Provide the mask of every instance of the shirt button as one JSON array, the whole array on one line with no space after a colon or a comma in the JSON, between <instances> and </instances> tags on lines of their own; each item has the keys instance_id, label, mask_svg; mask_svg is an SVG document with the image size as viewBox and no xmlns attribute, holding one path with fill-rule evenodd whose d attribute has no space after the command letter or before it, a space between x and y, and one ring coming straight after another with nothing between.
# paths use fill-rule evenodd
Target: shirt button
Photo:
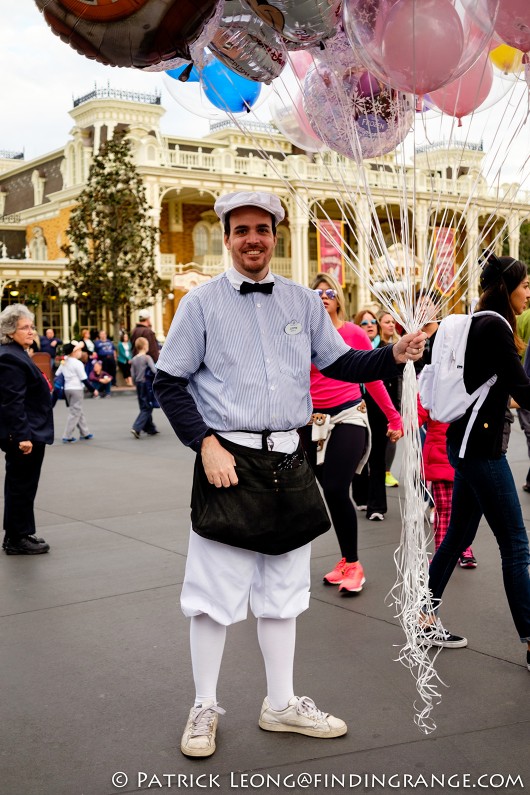
<instances>
[{"instance_id":1,"label":"shirt button","mask_svg":"<svg viewBox=\"0 0 530 795\"><path fill-rule=\"evenodd\" d=\"M489 426L489 424L488 423L484 423L484 426L483 426L486 430Z\"/></svg>"},{"instance_id":2,"label":"shirt button","mask_svg":"<svg viewBox=\"0 0 530 795\"><path fill-rule=\"evenodd\" d=\"M275 385L271 386L271 391L273 391L277 388L274 386Z\"/></svg>"},{"instance_id":3,"label":"shirt button","mask_svg":"<svg viewBox=\"0 0 530 795\"><path fill-rule=\"evenodd\" d=\"M266 360L266 363L270 363L270 359L268 357Z\"/></svg>"},{"instance_id":4,"label":"shirt button","mask_svg":"<svg viewBox=\"0 0 530 795\"><path fill-rule=\"evenodd\" d=\"M256 306L257 307L261 307L261 303L257 303Z\"/></svg>"}]
</instances>

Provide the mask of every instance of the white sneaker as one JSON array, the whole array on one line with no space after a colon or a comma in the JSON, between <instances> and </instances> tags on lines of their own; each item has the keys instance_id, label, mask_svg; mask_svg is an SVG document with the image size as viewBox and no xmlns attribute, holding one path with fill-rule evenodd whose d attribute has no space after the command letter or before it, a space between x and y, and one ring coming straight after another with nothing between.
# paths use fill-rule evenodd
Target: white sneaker
<instances>
[{"instance_id":1,"label":"white sneaker","mask_svg":"<svg viewBox=\"0 0 530 795\"><path fill-rule=\"evenodd\" d=\"M323 738L332 738L344 735L347 731L347 726L345 722L333 716L318 709L313 700L307 697L295 697L290 699L288 706L284 710L278 711L272 709L267 698L264 699L259 720L259 727L267 731L300 733L309 736Z\"/></svg>"},{"instance_id":2,"label":"white sneaker","mask_svg":"<svg viewBox=\"0 0 530 795\"><path fill-rule=\"evenodd\" d=\"M210 756L216 751L216 746L215 742L218 719L218 714L225 715L225 710L214 704L204 707L200 705L191 708L186 726L181 741L181 750L184 755L194 757L205 757Z\"/></svg>"},{"instance_id":3,"label":"white sneaker","mask_svg":"<svg viewBox=\"0 0 530 795\"><path fill-rule=\"evenodd\" d=\"M383 514L378 512L374 512L368 517L367 518L371 521L384 521L385 518Z\"/></svg>"}]
</instances>

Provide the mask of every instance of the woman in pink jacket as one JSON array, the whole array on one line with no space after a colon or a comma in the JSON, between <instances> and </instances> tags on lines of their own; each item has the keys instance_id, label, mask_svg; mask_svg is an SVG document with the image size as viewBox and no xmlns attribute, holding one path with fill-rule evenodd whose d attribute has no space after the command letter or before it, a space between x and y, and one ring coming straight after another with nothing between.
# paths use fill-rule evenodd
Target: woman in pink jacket
<instances>
[{"instance_id":1,"label":"woman in pink jacket","mask_svg":"<svg viewBox=\"0 0 530 795\"><path fill-rule=\"evenodd\" d=\"M448 459L447 448L446 432L449 425L431 419L428 411L422 405L418 396L418 421L420 426L426 424L426 435L423 450L423 463L425 480L432 482L432 496L434 504L434 513L433 524L435 551L439 548L448 528L450 518L454 476L454 470ZM459 565L463 568L476 568L477 563L470 546L460 554Z\"/></svg>"},{"instance_id":2,"label":"woman in pink jacket","mask_svg":"<svg viewBox=\"0 0 530 795\"><path fill-rule=\"evenodd\" d=\"M353 474L362 467L369 453L369 428L365 406L359 385L326 378L312 365L310 377L310 390L313 406L312 424L300 429L301 440L315 474L322 488L339 543L342 558L330 572L324 575L324 584L338 586L341 594L350 595L361 591L365 581L364 570L358 559L356 510L350 495L350 487ZM345 305L342 289L336 279L329 274L318 274L312 288L317 290L336 329L347 344L356 349L372 350L369 336L355 324L345 321ZM402 434L401 420L381 380L365 385L368 391L374 398L388 419L388 436L395 442Z\"/></svg>"}]
</instances>

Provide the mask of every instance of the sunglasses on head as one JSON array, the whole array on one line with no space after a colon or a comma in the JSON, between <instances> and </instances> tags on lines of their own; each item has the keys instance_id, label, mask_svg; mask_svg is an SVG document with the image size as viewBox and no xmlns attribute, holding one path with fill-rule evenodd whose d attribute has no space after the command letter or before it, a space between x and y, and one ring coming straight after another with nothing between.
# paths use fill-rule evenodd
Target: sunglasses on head
<instances>
[{"instance_id":1,"label":"sunglasses on head","mask_svg":"<svg viewBox=\"0 0 530 795\"><path fill-rule=\"evenodd\" d=\"M362 326L367 326L371 324L377 324L377 320L374 318L375 319L366 320L362 320L360 324Z\"/></svg>"},{"instance_id":2,"label":"sunglasses on head","mask_svg":"<svg viewBox=\"0 0 530 795\"><path fill-rule=\"evenodd\" d=\"M320 289L316 289L315 291L321 298L324 294L328 299L334 300L332 299L336 299L336 294L335 290L331 289L325 289L327 290Z\"/></svg>"}]
</instances>

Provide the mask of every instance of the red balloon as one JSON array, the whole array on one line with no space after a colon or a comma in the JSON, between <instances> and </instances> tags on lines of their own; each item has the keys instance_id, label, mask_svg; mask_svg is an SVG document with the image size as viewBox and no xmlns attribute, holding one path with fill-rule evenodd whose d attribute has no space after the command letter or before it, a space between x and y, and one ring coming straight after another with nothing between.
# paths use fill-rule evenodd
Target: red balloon
<instances>
[{"instance_id":1,"label":"red balloon","mask_svg":"<svg viewBox=\"0 0 530 795\"><path fill-rule=\"evenodd\" d=\"M219 0L114 0L93 0L89 3L85 0L35 0L37 7L42 11L46 21L55 33L79 53L106 65L127 67L146 68L177 57L190 60L190 47L199 37L205 25L215 12Z\"/></svg>"}]
</instances>

